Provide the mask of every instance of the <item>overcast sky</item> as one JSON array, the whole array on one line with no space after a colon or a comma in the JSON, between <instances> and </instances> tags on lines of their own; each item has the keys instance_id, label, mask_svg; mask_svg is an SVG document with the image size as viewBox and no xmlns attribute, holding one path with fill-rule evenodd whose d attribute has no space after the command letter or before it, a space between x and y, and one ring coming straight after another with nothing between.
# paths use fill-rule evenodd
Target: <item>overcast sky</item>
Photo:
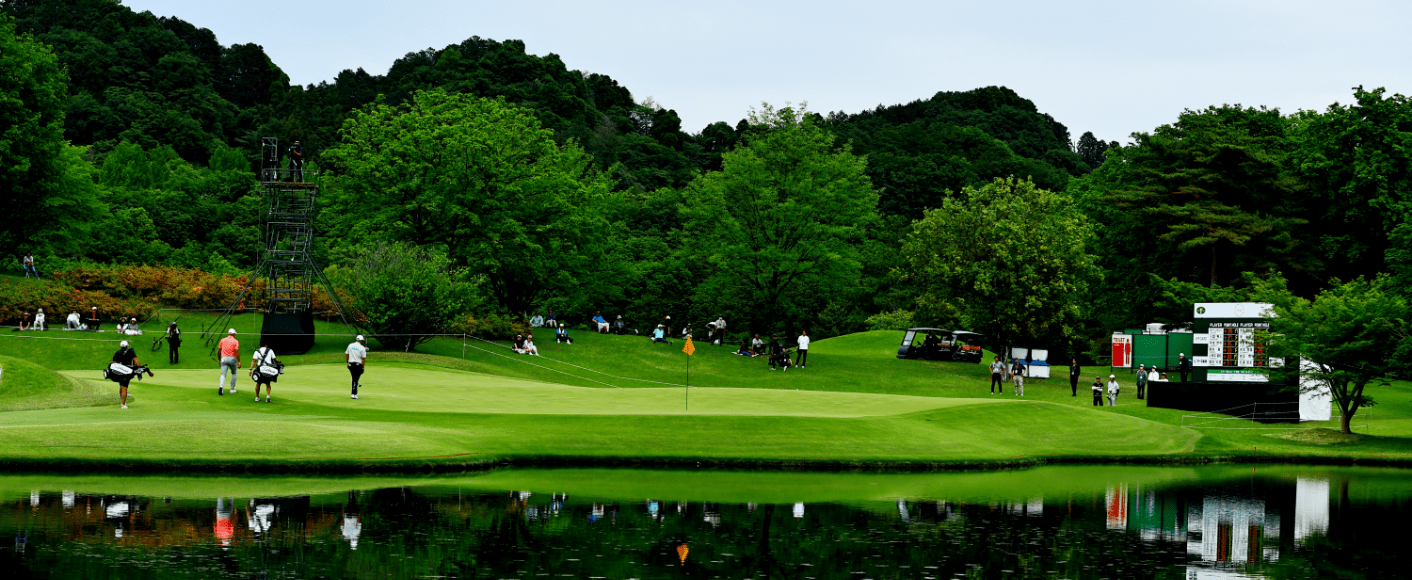
<instances>
[{"instance_id":1,"label":"overcast sky","mask_svg":"<svg viewBox=\"0 0 1412 580\"><path fill-rule=\"evenodd\" d=\"M403 0L398 2L293 0L198 2L171 0L123 0L131 8L179 18L214 31L222 44L257 43L298 84L331 80L340 70L360 68L383 75L394 60L409 52L454 44L474 35L494 40L521 39L533 55L558 54L571 69L607 74L629 89L639 101L649 96L682 116L685 130L696 132L713 121L737 122L754 104L808 101L810 111L853 111L991 85L1008 86L1069 127L1074 139L1089 129L1103 140L1127 141L1127 135L1173 121L1180 110L1229 103L1275 106L1287 112L1349 102L1354 85L1412 94L1412 1L1209 0L1120 2L997 1L739 2L644 2Z\"/></svg>"}]
</instances>

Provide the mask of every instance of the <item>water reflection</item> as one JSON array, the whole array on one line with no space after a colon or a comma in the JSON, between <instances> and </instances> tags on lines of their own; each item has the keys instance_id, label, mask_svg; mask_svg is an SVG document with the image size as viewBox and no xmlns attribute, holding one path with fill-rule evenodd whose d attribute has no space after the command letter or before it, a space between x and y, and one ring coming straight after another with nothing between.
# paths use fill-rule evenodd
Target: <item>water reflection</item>
<instances>
[{"instance_id":1,"label":"water reflection","mask_svg":"<svg viewBox=\"0 0 1412 580\"><path fill-rule=\"evenodd\" d=\"M945 578L1312 578L1351 573L1361 577L1402 577L1410 489L1406 485L1349 494L1350 481L1359 490L1359 479L1345 472L1326 476L1244 477L1169 483L1115 483L1064 494L988 500L939 497L836 503L728 503L570 496L556 489L491 492L441 487L399 487L306 496L185 499L38 490L0 504L0 533L14 534L13 547L0 544L0 563L11 577L93 578L110 576L231 578L262 577L647 578L936 579ZM1006 474L1023 482L1030 472Z\"/></svg>"}]
</instances>

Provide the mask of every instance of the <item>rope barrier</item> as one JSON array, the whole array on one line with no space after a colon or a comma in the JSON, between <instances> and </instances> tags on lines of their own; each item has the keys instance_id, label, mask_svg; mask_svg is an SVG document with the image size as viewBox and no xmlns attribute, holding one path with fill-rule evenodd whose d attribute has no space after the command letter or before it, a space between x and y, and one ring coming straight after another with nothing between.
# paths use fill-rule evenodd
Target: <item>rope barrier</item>
<instances>
[{"instance_id":1,"label":"rope barrier","mask_svg":"<svg viewBox=\"0 0 1412 580\"><path fill-rule=\"evenodd\" d=\"M540 356L540 358L591 372L618 379L650 383L676 387L684 387L687 385L637 378L620 376L584 367L558 359L554 359ZM503 345L477 337L467 336L472 339L503 347ZM586 380L592 380L585 377L580 377Z\"/></svg>"}]
</instances>

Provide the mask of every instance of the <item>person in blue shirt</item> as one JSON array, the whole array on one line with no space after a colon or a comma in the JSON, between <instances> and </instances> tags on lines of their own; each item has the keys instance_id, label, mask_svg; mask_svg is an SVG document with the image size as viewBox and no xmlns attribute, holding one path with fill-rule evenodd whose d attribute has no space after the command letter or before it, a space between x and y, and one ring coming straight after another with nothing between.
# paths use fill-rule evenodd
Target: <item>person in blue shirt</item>
<instances>
[{"instance_id":1,"label":"person in blue shirt","mask_svg":"<svg viewBox=\"0 0 1412 580\"><path fill-rule=\"evenodd\" d=\"M597 312L592 319L597 325L598 332L605 334L609 334L609 324L606 319L602 316L601 312Z\"/></svg>"},{"instance_id":2,"label":"person in blue shirt","mask_svg":"<svg viewBox=\"0 0 1412 580\"><path fill-rule=\"evenodd\" d=\"M556 343L563 343L572 344L573 340L569 335L567 329L564 324L559 324L556 333Z\"/></svg>"},{"instance_id":3,"label":"person in blue shirt","mask_svg":"<svg viewBox=\"0 0 1412 580\"><path fill-rule=\"evenodd\" d=\"M671 343L666 337L666 333L665 326L659 324L657 328L652 332L651 339L654 343L660 342L665 343L670 345Z\"/></svg>"}]
</instances>

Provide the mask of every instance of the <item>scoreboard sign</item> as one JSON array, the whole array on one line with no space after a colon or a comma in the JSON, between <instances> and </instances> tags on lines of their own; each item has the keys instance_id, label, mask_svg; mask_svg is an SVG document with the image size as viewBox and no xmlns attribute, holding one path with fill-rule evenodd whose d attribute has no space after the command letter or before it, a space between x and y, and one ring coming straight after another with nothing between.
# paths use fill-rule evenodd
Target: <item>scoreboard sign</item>
<instances>
[{"instance_id":1,"label":"scoreboard sign","mask_svg":"<svg viewBox=\"0 0 1412 580\"><path fill-rule=\"evenodd\" d=\"M1278 361L1272 361L1266 356L1272 306L1264 303L1197 303L1194 308L1194 349L1200 351L1203 344L1206 353L1193 352L1192 365L1197 374L1197 379L1209 382L1270 383L1269 368L1278 365Z\"/></svg>"}]
</instances>

